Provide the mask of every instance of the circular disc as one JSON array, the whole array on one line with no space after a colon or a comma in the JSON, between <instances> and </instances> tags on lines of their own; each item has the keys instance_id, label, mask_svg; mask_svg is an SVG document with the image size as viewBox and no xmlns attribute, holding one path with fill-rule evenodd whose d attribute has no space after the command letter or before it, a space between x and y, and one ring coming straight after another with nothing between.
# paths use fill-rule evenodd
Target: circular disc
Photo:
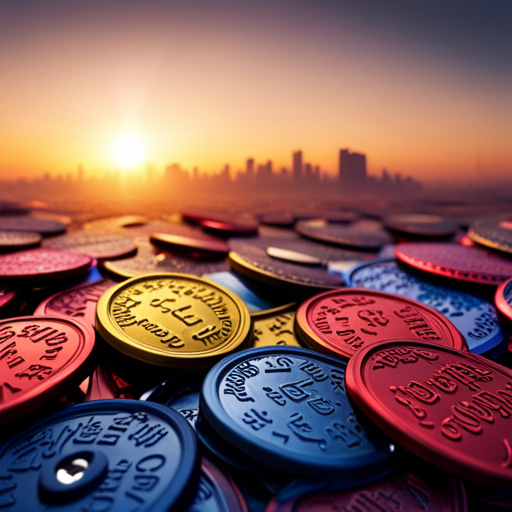
<instances>
[{"instance_id":1,"label":"circular disc","mask_svg":"<svg viewBox=\"0 0 512 512\"><path fill-rule=\"evenodd\" d=\"M512 254L512 215L498 217L479 219L475 221L471 224L467 235L473 240L478 243L507 253Z\"/></svg>"},{"instance_id":2,"label":"circular disc","mask_svg":"<svg viewBox=\"0 0 512 512\"><path fill-rule=\"evenodd\" d=\"M132 254L136 252L137 248L131 238L110 234L97 233L90 231L85 231L81 232L75 232L45 240L42 245L46 248L85 254L97 259L115 259L124 257Z\"/></svg>"},{"instance_id":3,"label":"circular disc","mask_svg":"<svg viewBox=\"0 0 512 512\"><path fill-rule=\"evenodd\" d=\"M56 315L68 316L88 325L95 326L95 320L97 301L102 294L111 287L115 285L114 281L106 280L101 280L79 285L59 292L43 301L35 310L35 314Z\"/></svg>"},{"instance_id":4,"label":"circular disc","mask_svg":"<svg viewBox=\"0 0 512 512\"><path fill-rule=\"evenodd\" d=\"M388 229L402 234L427 237L448 237L454 234L458 227L457 223L436 215L418 214L396 214L385 217L383 221L384 225Z\"/></svg>"},{"instance_id":5,"label":"circular disc","mask_svg":"<svg viewBox=\"0 0 512 512\"><path fill-rule=\"evenodd\" d=\"M496 289L495 300L496 306L501 313L512 323L512 278L498 287L497 291Z\"/></svg>"},{"instance_id":6,"label":"circular disc","mask_svg":"<svg viewBox=\"0 0 512 512\"><path fill-rule=\"evenodd\" d=\"M0 278L5 281L8 280L14 282L35 282L46 281L52 279L62 279L76 276L85 273L93 266L95 262L93 258L87 255L47 249L33 249L0 256Z\"/></svg>"},{"instance_id":7,"label":"circular disc","mask_svg":"<svg viewBox=\"0 0 512 512\"><path fill-rule=\"evenodd\" d=\"M296 337L294 331L294 322L296 305L294 304L277 313L273 313L256 318L254 322L254 347L271 346L277 345L280 346L301 346Z\"/></svg>"},{"instance_id":8,"label":"circular disc","mask_svg":"<svg viewBox=\"0 0 512 512\"><path fill-rule=\"evenodd\" d=\"M96 323L97 330L107 342L122 353L145 362L163 366L204 366L244 345L251 336L251 320L247 308L237 296L212 281L182 274L150 274L128 280L106 291L98 301Z\"/></svg>"},{"instance_id":9,"label":"circular disc","mask_svg":"<svg viewBox=\"0 0 512 512\"><path fill-rule=\"evenodd\" d=\"M436 475L414 470L399 472L371 484L344 491L306 496L292 499L283 503L274 498L269 504L265 512L385 512L467 512L464 489L461 481L445 475Z\"/></svg>"},{"instance_id":10,"label":"circular disc","mask_svg":"<svg viewBox=\"0 0 512 512\"><path fill-rule=\"evenodd\" d=\"M510 488L512 481L512 371L471 352L459 351L435 344L415 341L389 341L366 347L349 362L346 380L348 393L360 408L389 435L410 452L461 477L498 487Z\"/></svg>"},{"instance_id":11,"label":"circular disc","mask_svg":"<svg viewBox=\"0 0 512 512\"><path fill-rule=\"evenodd\" d=\"M2 384L0 388L0 423L5 423L29 413L64 392L73 385L77 385L83 380L85 371L94 346L95 337L94 330L72 320L60 317L38 315L0 320L0 342L2 374Z\"/></svg>"},{"instance_id":12,"label":"circular disc","mask_svg":"<svg viewBox=\"0 0 512 512\"><path fill-rule=\"evenodd\" d=\"M223 240L211 239L202 239L185 236L162 233L154 233L150 235L150 242L160 247L172 251L176 251L190 253L198 253L214 257L226 257L229 251L229 246Z\"/></svg>"},{"instance_id":13,"label":"circular disc","mask_svg":"<svg viewBox=\"0 0 512 512\"><path fill-rule=\"evenodd\" d=\"M13 231L0 231L0 251L9 250L16 250L32 248L40 245L42 238L40 234L35 232Z\"/></svg>"},{"instance_id":14,"label":"circular disc","mask_svg":"<svg viewBox=\"0 0 512 512\"><path fill-rule=\"evenodd\" d=\"M295 224L295 220L294 216L290 213L286 212L271 212L267 213L264 213L258 216L260 223L267 225L281 227L291 227Z\"/></svg>"},{"instance_id":15,"label":"circular disc","mask_svg":"<svg viewBox=\"0 0 512 512\"><path fill-rule=\"evenodd\" d=\"M364 221L356 222L348 226L341 225L337 223L330 223L323 220L313 220L309 221L300 221L296 223L295 228L301 235L315 240L341 246L346 246L358 249L369 250L378 250L383 246L392 242L390 235L381 228L380 224L370 221Z\"/></svg>"},{"instance_id":16,"label":"circular disc","mask_svg":"<svg viewBox=\"0 0 512 512\"><path fill-rule=\"evenodd\" d=\"M209 372L203 384L200 400L200 411L208 425L224 440L259 463L270 464L278 470L293 474L314 477L325 474L332 478L373 473L391 465L392 450L388 441L377 432L368 433L359 422L345 394L344 377L346 363L299 347L262 347L231 355L220 362Z\"/></svg>"},{"instance_id":17,"label":"circular disc","mask_svg":"<svg viewBox=\"0 0 512 512\"><path fill-rule=\"evenodd\" d=\"M277 238L268 237L248 241L236 240L230 240L231 253L229 255L229 263L235 270L252 278L270 284L291 287L297 289L323 289L336 288L343 285L343 277L338 273L330 273L327 268L310 266L274 258L268 255L267 248L274 247L304 254L325 262L360 262L368 258L367 254L328 246L301 239Z\"/></svg>"},{"instance_id":18,"label":"circular disc","mask_svg":"<svg viewBox=\"0 0 512 512\"><path fill-rule=\"evenodd\" d=\"M66 231L66 225L57 221L38 218L29 216L15 215L10 216L6 215L2 215L0 218L0 231L36 232L42 235L55 235L63 233Z\"/></svg>"},{"instance_id":19,"label":"circular disc","mask_svg":"<svg viewBox=\"0 0 512 512\"><path fill-rule=\"evenodd\" d=\"M0 480L2 484L2 505L4 510L38 512L57 510L62 512L95 511L123 512L136 510L142 512L163 512L186 510L194 496L199 474L197 444L192 430L178 413L157 404L128 400L102 400L78 405L50 417L30 428L4 445L0 457Z\"/></svg>"},{"instance_id":20,"label":"circular disc","mask_svg":"<svg viewBox=\"0 0 512 512\"><path fill-rule=\"evenodd\" d=\"M349 358L366 346L388 339L408 339L431 340L441 344L459 349L467 348L464 338L456 328L442 315L433 309L418 302L392 294L357 288L347 288L321 293L307 300L298 308L296 316L296 332L300 340L309 346L332 355Z\"/></svg>"},{"instance_id":21,"label":"circular disc","mask_svg":"<svg viewBox=\"0 0 512 512\"><path fill-rule=\"evenodd\" d=\"M423 271L450 278L480 284L486 284L496 286L512 276L512 261L503 258L498 255L476 247L467 247L462 245L450 243L405 243L398 246L396 252L396 257L403 262Z\"/></svg>"},{"instance_id":22,"label":"circular disc","mask_svg":"<svg viewBox=\"0 0 512 512\"><path fill-rule=\"evenodd\" d=\"M120 260L101 262L101 266L111 277L123 279L134 277L145 274L166 272L173 273L179 273L195 275L199 276L210 273L228 271L229 267L228 263L224 260L218 261L212 261L184 256L176 255L170 255L162 253L156 254L150 247L140 246L136 256Z\"/></svg>"},{"instance_id":23,"label":"circular disc","mask_svg":"<svg viewBox=\"0 0 512 512\"><path fill-rule=\"evenodd\" d=\"M201 464L201 470L198 488L193 502L188 512L248 512L248 508L240 491L232 479L211 462L203 456Z\"/></svg>"},{"instance_id":24,"label":"circular disc","mask_svg":"<svg viewBox=\"0 0 512 512\"><path fill-rule=\"evenodd\" d=\"M258 223L251 215L244 215L223 213L205 210L197 208L187 208L180 211L183 218L191 222L196 222L209 229L223 233L230 234L239 234L244 235L257 234L258 228Z\"/></svg>"},{"instance_id":25,"label":"circular disc","mask_svg":"<svg viewBox=\"0 0 512 512\"><path fill-rule=\"evenodd\" d=\"M443 315L462 333L468 344L469 349L476 353L481 354L494 348L504 341L505 335L498 322L497 313L493 304L476 295L450 287L440 285L403 270L396 263L395 259L383 259L362 264L353 269L346 278L349 282L349 286L370 289L403 296L420 302L434 309Z\"/></svg>"}]
</instances>

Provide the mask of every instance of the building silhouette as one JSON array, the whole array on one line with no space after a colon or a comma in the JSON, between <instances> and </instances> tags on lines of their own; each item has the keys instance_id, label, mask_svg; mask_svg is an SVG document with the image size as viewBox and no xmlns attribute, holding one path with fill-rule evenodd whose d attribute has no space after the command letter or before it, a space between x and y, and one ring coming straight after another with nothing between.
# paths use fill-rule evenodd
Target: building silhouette
<instances>
[{"instance_id":1,"label":"building silhouette","mask_svg":"<svg viewBox=\"0 0 512 512\"><path fill-rule=\"evenodd\" d=\"M302 152L303 151L299 150L293 153L293 164L292 173L293 179L295 182L299 182L302 178L303 165L302 162Z\"/></svg>"},{"instance_id":2,"label":"building silhouette","mask_svg":"<svg viewBox=\"0 0 512 512\"><path fill-rule=\"evenodd\" d=\"M339 155L339 173L338 175L340 187L348 191L360 191L364 189L367 181L366 155L360 153L350 152L349 149L341 149Z\"/></svg>"}]
</instances>

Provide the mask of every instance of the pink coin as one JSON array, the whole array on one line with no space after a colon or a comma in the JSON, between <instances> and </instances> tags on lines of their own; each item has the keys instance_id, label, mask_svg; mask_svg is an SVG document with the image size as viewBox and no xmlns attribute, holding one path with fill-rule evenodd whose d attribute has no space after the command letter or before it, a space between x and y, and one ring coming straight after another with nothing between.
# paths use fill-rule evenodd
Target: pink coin
<instances>
[{"instance_id":1,"label":"pink coin","mask_svg":"<svg viewBox=\"0 0 512 512\"><path fill-rule=\"evenodd\" d=\"M61 279L75 277L86 272L94 265L95 261L92 257L84 254L79 254L47 249L33 249L0 256L0 279L11 282L36 282L47 281L51 279Z\"/></svg>"},{"instance_id":2,"label":"pink coin","mask_svg":"<svg viewBox=\"0 0 512 512\"><path fill-rule=\"evenodd\" d=\"M469 247L453 243L405 243L397 246L396 255L397 259L420 270L433 274L459 280L482 284L497 286L512 277L512 260L478 247Z\"/></svg>"}]
</instances>

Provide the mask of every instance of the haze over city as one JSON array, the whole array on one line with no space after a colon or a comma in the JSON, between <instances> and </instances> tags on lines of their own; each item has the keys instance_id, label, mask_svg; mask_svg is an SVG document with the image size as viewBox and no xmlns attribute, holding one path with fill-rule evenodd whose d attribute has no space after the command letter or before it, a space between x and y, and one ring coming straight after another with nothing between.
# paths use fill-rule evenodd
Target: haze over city
<instances>
[{"instance_id":1,"label":"haze over city","mask_svg":"<svg viewBox=\"0 0 512 512\"><path fill-rule=\"evenodd\" d=\"M512 175L512 65L510 60L512 3L498 0L492 4L476 1L414 3L403 1L323 2L210 2L112 1L101 3L53 0L43 2L30 1L0 4L0 68L3 72L0 99L0 179L32 178L77 172L79 164L88 176L114 171L131 172L129 168L146 169L148 163L162 170L174 161L190 171L196 166L201 172L217 173L229 163L234 174L251 157L260 162L272 160L274 169L290 168L290 152L299 148L332 179L338 175L338 150L345 147L367 155L368 175L380 176L383 168L421 181L444 180L471 182L506 179ZM123 154L135 150L134 158L123 161Z\"/></svg>"}]
</instances>

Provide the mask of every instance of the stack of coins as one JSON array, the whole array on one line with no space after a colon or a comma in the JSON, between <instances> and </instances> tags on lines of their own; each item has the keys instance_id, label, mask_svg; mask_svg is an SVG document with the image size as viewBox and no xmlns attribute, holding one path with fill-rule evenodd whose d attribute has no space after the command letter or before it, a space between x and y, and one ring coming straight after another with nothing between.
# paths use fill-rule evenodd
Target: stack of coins
<instances>
[{"instance_id":1,"label":"stack of coins","mask_svg":"<svg viewBox=\"0 0 512 512\"><path fill-rule=\"evenodd\" d=\"M110 218L39 218L26 211L16 215L0 215L0 443L0 509L8 511L96 511L285 512L341 510L355 512L512 510L512 224L508 215L479 217L468 210L469 223L432 209L376 207L372 212L319 204L307 208L291 204L289 208L268 212L248 205L236 210L190 205L156 215L133 212Z\"/></svg>"}]
</instances>

